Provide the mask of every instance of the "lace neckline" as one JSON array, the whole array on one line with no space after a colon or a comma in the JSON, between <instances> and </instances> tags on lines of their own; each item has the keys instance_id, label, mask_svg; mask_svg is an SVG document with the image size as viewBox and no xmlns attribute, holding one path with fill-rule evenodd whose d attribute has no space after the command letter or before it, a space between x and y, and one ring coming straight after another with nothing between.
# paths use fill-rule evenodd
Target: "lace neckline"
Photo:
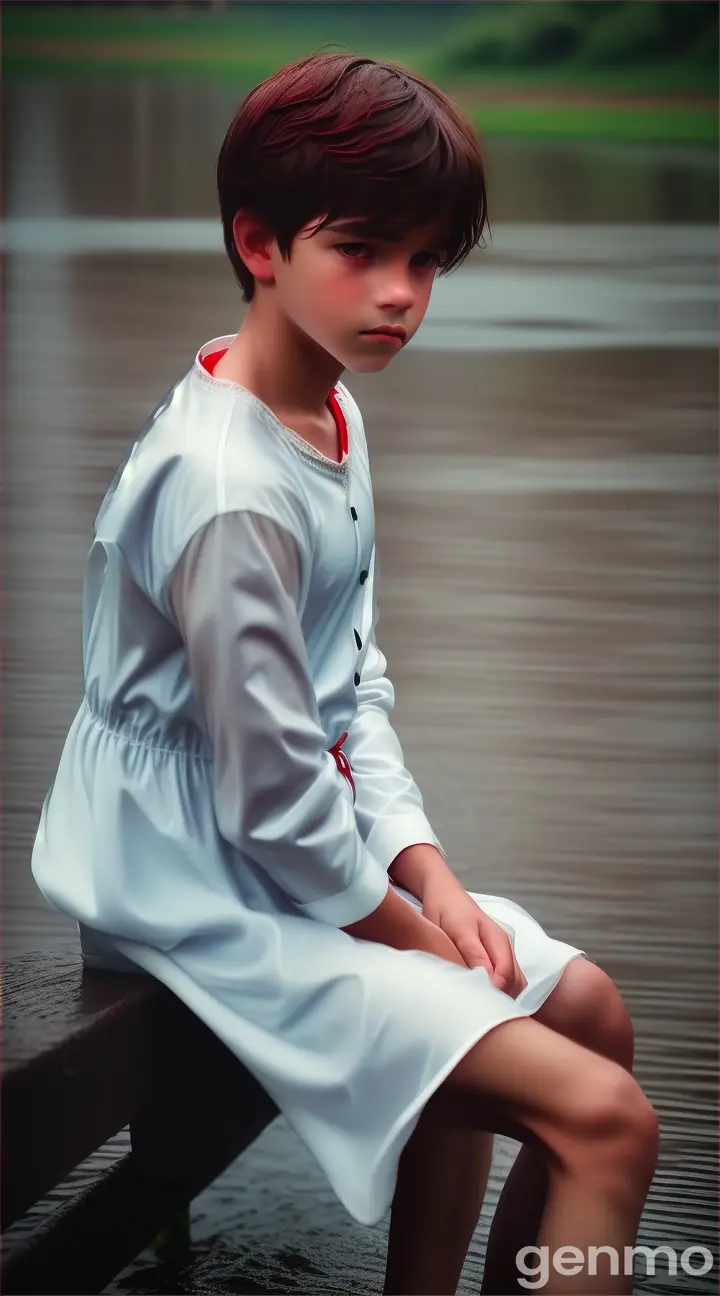
<instances>
[{"instance_id":1,"label":"lace neckline","mask_svg":"<svg viewBox=\"0 0 720 1296\"><path fill-rule=\"evenodd\" d=\"M283 423L263 401L248 389L233 380L214 376L203 361L212 360L215 364L233 339L231 335L214 339L203 346L195 357L194 374L210 388L231 390L236 397L252 407L272 431L281 434L283 438L299 456L321 470L349 484L349 470L352 452L348 418L349 412L345 404L343 391L340 385L333 389L328 402L342 441L342 430L338 423L338 417L343 420L347 448L342 461L330 459L291 428Z\"/></svg>"}]
</instances>

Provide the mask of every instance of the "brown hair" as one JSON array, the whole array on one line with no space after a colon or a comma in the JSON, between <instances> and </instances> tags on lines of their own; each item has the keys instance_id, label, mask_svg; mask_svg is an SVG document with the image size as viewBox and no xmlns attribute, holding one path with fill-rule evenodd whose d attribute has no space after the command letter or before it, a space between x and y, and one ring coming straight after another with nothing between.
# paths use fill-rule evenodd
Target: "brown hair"
<instances>
[{"instance_id":1,"label":"brown hair","mask_svg":"<svg viewBox=\"0 0 720 1296\"><path fill-rule=\"evenodd\" d=\"M360 55L322 52L283 67L253 89L242 102L228 130L218 158L217 182L225 246L246 302L254 296L254 279L237 253L232 225L237 212L244 208L273 232L283 257L289 261L293 237L315 217L327 212L321 226L342 218L357 217L400 232L443 220L440 274L454 270L481 240L488 213L485 179L478 135L469 117L438 88L398 63L382 63Z\"/></svg>"}]
</instances>

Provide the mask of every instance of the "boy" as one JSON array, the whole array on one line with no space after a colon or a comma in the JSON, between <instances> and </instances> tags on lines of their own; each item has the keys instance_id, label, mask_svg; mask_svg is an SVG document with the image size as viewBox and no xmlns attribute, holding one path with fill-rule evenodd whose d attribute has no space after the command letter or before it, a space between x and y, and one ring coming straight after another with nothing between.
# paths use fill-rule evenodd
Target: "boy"
<instances>
[{"instance_id":1,"label":"boy","mask_svg":"<svg viewBox=\"0 0 720 1296\"><path fill-rule=\"evenodd\" d=\"M454 1291L481 1204L494 1129L514 1132L526 1142L494 1233L484 1280L514 1290L514 1249L536 1242L632 1244L654 1165L657 1137L655 1116L631 1075L628 1016L611 981L576 948L551 938L521 907L500 897L466 893L446 863L389 721L395 697L375 635L378 616L372 488L361 413L339 375L384 368L421 325L436 272L454 269L481 238L487 214L483 166L472 125L439 91L401 67L354 56L323 53L282 69L249 94L229 128L217 166L225 245L249 309L238 334L210 341L152 416L100 507L86 573L83 629L85 694L43 811L33 857L33 873L47 898L79 921L86 964L137 968L161 979L241 1057L309 1147L352 1216L371 1225L392 1205L385 1292ZM573 1277L573 1292L629 1292L628 1278L602 1274ZM447 1126L461 1112L460 1140ZM545 1291L567 1290L556 1274Z\"/></svg>"}]
</instances>

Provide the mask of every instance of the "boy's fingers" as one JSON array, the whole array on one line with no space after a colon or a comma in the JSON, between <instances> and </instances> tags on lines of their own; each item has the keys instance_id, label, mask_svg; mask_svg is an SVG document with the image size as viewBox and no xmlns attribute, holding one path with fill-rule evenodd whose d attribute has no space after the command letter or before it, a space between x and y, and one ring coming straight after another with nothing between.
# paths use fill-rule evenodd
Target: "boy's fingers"
<instances>
[{"instance_id":1,"label":"boy's fingers","mask_svg":"<svg viewBox=\"0 0 720 1296\"><path fill-rule=\"evenodd\" d=\"M485 969L492 984L498 989L514 998L525 988L527 982L516 961L510 940L502 928L495 924L491 924L486 928L478 929L478 935L458 935L454 943L469 969L481 967Z\"/></svg>"},{"instance_id":2,"label":"boy's fingers","mask_svg":"<svg viewBox=\"0 0 720 1296\"><path fill-rule=\"evenodd\" d=\"M506 994L516 998L526 986L527 982L516 960L511 942L507 934L501 927L491 920L481 926L481 935L483 943L491 958L494 972L493 983Z\"/></svg>"},{"instance_id":3,"label":"boy's fingers","mask_svg":"<svg viewBox=\"0 0 720 1296\"><path fill-rule=\"evenodd\" d=\"M495 975L501 979L505 988L514 984L516 966L512 948L508 935L498 926L492 922L482 925L481 934L482 943L492 962Z\"/></svg>"},{"instance_id":4,"label":"boy's fingers","mask_svg":"<svg viewBox=\"0 0 720 1296\"><path fill-rule=\"evenodd\" d=\"M482 944L476 939L466 939L465 941L459 940L456 946L469 968L484 967L492 979L494 971L492 960Z\"/></svg>"}]
</instances>

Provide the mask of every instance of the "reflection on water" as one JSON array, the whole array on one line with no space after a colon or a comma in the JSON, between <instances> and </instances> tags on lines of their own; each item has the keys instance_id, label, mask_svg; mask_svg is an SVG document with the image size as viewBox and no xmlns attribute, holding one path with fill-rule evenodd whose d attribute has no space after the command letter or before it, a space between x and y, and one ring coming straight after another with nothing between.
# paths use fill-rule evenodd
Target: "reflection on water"
<instances>
[{"instance_id":1,"label":"reflection on water","mask_svg":"<svg viewBox=\"0 0 720 1296\"><path fill-rule=\"evenodd\" d=\"M649 1246L715 1246L717 1214L715 1155L717 928L715 845L716 510L714 493L717 360L712 348L639 346L603 348L405 352L383 376L347 378L363 409L371 447L383 576L380 635L397 691L397 726L432 820L455 868L468 888L504 894L526 905L551 932L584 948L617 980L637 1025L637 1075L662 1116L662 1158L639 1238ZM6 528L4 886L5 952L76 940L71 925L47 907L34 891L27 864L39 807L80 694L80 583L92 518L126 443L202 341L231 327L239 309L229 270L220 256L116 253L93 257L9 257L6 281ZM182 174L227 125L227 91L186 88L184 107L169 87L71 91L45 87L8 92L15 148L3 151L13 212L212 214L212 178ZM141 1257L108 1291L364 1293L381 1289L386 1223L369 1231L350 1220L299 1141L280 1120L195 1203L196 1236L188 1271L174 1276ZM497 166L533 168L546 184L525 212L506 170L500 179L514 219L603 216L578 171L557 199L545 153L512 148ZM498 1139L492 1181L460 1291L477 1292L491 1212L516 1145ZM638 1291L697 1294L717 1291L716 1270L703 1277L646 1275L638 1262ZM622 208L623 220L675 217L658 176L669 162L642 157L655 196L647 207ZM503 255L513 274L537 273L531 238ZM610 252L587 276L624 273ZM658 287L658 311L673 311L672 286ZM106 1160L125 1145L122 1133L101 1155ZM707 286L713 266L693 270Z\"/></svg>"},{"instance_id":2,"label":"reflection on water","mask_svg":"<svg viewBox=\"0 0 720 1296\"><path fill-rule=\"evenodd\" d=\"M140 81L114 83L104 78L76 85L47 81L8 82L3 89L5 137L13 146L3 150L3 184L6 214L74 214L112 216L216 216L215 160L228 124L248 87L221 81L211 84ZM655 150L584 143L489 140L486 145L492 221L545 222L716 222L718 209L717 162L712 150L681 146Z\"/></svg>"}]
</instances>

